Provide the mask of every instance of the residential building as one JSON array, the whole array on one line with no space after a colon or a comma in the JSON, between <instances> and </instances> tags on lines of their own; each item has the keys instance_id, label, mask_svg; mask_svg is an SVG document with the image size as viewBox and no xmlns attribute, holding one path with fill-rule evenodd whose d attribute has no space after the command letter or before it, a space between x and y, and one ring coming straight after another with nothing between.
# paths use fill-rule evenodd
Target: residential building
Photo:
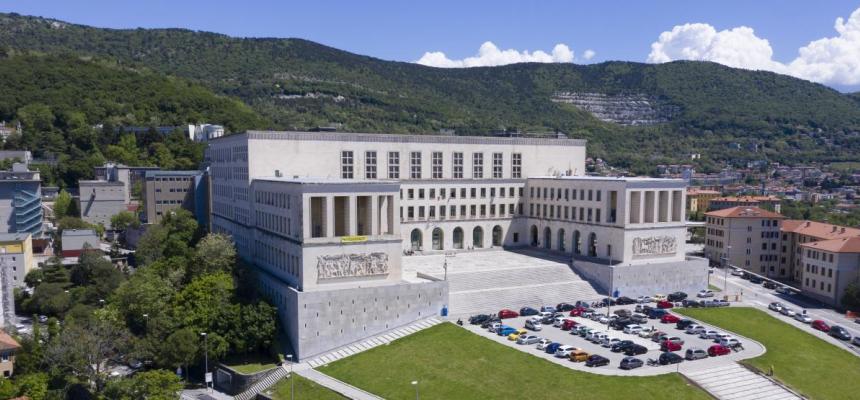
<instances>
[{"instance_id":1,"label":"residential building","mask_svg":"<svg viewBox=\"0 0 860 400\"><path fill-rule=\"evenodd\" d=\"M127 205L132 197L142 196L143 183L145 179L145 174L149 171L155 171L161 168L153 166L140 166L134 167L113 163L106 163L102 166L94 168L95 179L98 180L112 182L122 182L125 188L125 202Z\"/></svg>"},{"instance_id":2,"label":"residential building","mask_svg":"<svg viewBox=\"0 0 860 400\"><path fill-rule=\"evenodd\" d=\"M777 213L781 213L781 199L775 196L730 196L728 197L719 197L711 199L710 201L708 210L714 211L729 208L741 206L750 207L756 207L770 210Z\"/></svg>"},{"instance_id":3,"label":"residential building","mask_svg":"<svg viewBox=\"0 0 860 400\"><path fill-rule=\"evenodd\" d=\"M111 217L123 211L128 211L128 197L127 187L123 182L117 181L91 180L79 180L79 207L81 218L88 223L96 225L100 224L107 228L111 227Z\"/></svg>"},{"instance_id":4,"label":"residential building","mask_svg":"<svg viewBox=\"0 0 860 400\"><path fill-rule=\"evenodd\" d=\"M0 121L0 138L4 143L10 135L18 133L19 135L22 131L20 122L16 123L14 127L10 122Z\"/></svg>"},{"instance_id":5,"label":"residential building","mask_svg":"<svg viewBox=\"0 0 860 400\"><path fill-rule=\"evenodd\" d=\"M29 171L25 165L20 163L14 163L11 170L0 171L0 233L29 233L35 236L41 236L43 231L43 214L41 198L41 183L39 171Z\"/></svg>"},{"instance_id":6,"label":"residential building","mask_svg":"<svg viewBox=\"0 0 860 400\"><path fill-rule=\"evenodd\" d=\"M779 269L780 241L780 227L785 217L774 212L755 207L738 206L705 213L706 229L705 256L714 264L727 264L735 267L739 267L751 272L776 279L788 277L788 271Z\"/></svg>"},{"instance_id":7,"label":"residential building","mask_svg":"<svg viewBox=\"0 0 860 400\"><path fill-rule=\"evenodd\" d=\"M0 329L0 372L2 376L7 378L12 376L14 372L14 368L16 353L21 349L21 345L17 341L4 331Z\"/></svg>"},{"instance_id":8,"label":"residential building","mask_svg":"<svg viewBox=\"0 0 860 400\"><path fill-rule=\"evenodd\" d=\"M826 240L839 239L860 236L860 229L819 222L803 220L785 220L781 228L781 240L780 269L785 269L788 273L788 277L796 283L803 283L802 250L801 245L808 243Z\"/></svg>"},{"instance_id":9,"label":"residential building","mask_svg":"<svg viewBox=\"0 0 860 400\"><path fill-rule=\"evenodd\" d=\"M66 229L62 231L61 238L62 257L79 257L85 249L90 248L95 249L99 249L100 242L97 234L94 230L88 229Z\"/></svg>"},{"instance_id":10,"label":"residential building","mask_svg":"<svg viewBox=\"0 0 860 400\"><path fill-rule=\"evenodd\" d=\"M571 258L573 267L607 291L621 289L629 296L674 290L699 290L707 285L707 262L686 259L683 247L686 213L684 180L674 179L585 177L585 141L554 135L550 137L491 137L369 134L365 133L252 131L211 140L205 157L211 174L211 230L232 235L240 257L257 267L261 291L277 306L280 319L299 360L424 317L441 313L447 304L447 281L403 277L401 260L404 256L485 248L528 247Z\"/></svg>"},{"instance_id":11,"label":"residential building","mask_svg":"<svg viewBox=\"0 0 860 400\"><path fill-rule=\"evenodd\" d=\"M28 233L10 233L0 234L0 268L10 281L13 287L21 287L25 286L24 279L31 270L36 267L33 252L32 236Z\"/></svg>"},{"instance_id":12,"label":"residential building","mask_svg":"<svg viewBox=\"0 0 860 400\"><path fill-rule=\"evenodd\" d=\"M205 184L202 171L159 171L147 171L145 178L144 191L145 215L147 223L159 223L164 214L180 207L192 212L195 216L202 212L205 212L205 208L200 207L202 203L201 197L205 198Z\"/></svg>"},{"instance_id":13,"label":"residential building","mask_svg":"<svg viewBox=\"0 0 860 400\"><path fill-rule=\"evenodd\" d=\"M803 268L801 288L803 294L832 306L840 306L846 287L851 283L857 283L860 276L860 236L853 236L801 244L800 262Z\"/></svg>"},{"instance_id":14,"label":"residential building","mask_svg":"<svg viewBox=\"0 0 860 400\"><path fill-rule=\"evenodd\" d=\"M686 193L687 205L687 211L692 214L701 211L707 211L709 208L711 200L720 196L721 192L714 190L710 190L698 188L688 188Z\"/></svg>"}]
</instances>

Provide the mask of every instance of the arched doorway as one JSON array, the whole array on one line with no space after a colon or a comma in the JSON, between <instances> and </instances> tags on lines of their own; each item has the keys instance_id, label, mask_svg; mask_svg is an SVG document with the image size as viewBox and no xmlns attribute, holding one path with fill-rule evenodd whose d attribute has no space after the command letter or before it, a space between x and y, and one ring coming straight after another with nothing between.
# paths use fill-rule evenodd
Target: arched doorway
<instances>
[{"instance_id":1,"label":"arched doorway","mask_svg":"<svg viewBox=\"0 0 860 400\"><path fill-rule=\"evenodd\" d=\"M464 245L464 236L462 228L458 227L456 227L453 231L453 245L454 249L463 249Z\"/></svg>"},{"instance_id":2,"label":"arched doorway","mask_svg":"<svg viewBox=\"0 0 860 400\"><path fill-rule=\"evenodd\" d=\"M422 232L417 228L412 230L410 235L411 243L411 251L420 251L422 248Z\"/></svg>"},{"instance_id":3,"label":"arched doorway","mask_svg":"<svg viewBox=\"0 0 860 400\"><path fill-rule=\"evenodd\" d=\"M563 229L559 229L557 236L557 250L562 251L566 251L565 244L565 230Z\"/></svg>"},{"instance_id":4,"label":"arched doorway","mask_svg":"<svg viewBox=\"0 0 860 400\"><path fill-rule=\"evenodd\" d=\"M442 229L437 227L432 232L432 246L433 250L444 250L444 235Z\"/></svg>"},{"instance_id":5,"label":"arched doorway","mask_svg":"<svg viewBox=\"0 0 860 400\"><path fill-rule=\"evenodd\" d=\"M483 229L478 226L473 229L473 248L483 248Z\"/></svg>"},{"instance_id":6,"label":"arched doorway","mask_svg":"<svg viewBox=\"0 0 860 400\"><path fill-rule=\"evenodd\" d=\"M573 233L573 250L574 254L581 254L581 236L579 231L575 230Z\"/></svg>"},{"instance_id":7,"label":"arched doorway","mask_svg":"<svg viewBox=\"0 0 860 400\"><path fill-rule=\"evenodd\" d=\"M536 226L532 225L530 231L531 229L531 235L530 233L531 241L531 246L536 247L537 247L539 242L538 239L538 230Z\"/></svg>"},{"instance_id":8,"label":"arched doorway","mask_svg":"<svg viewBox=\"0 0 860 400\"><path fill-rule=\"evenodd\" d=\"M597 243L596 234L592 232L592 233L589 234L588 247L588 256L592 257L596 257L597 256L596 247Z\"/></svg>"},{"instance_id":9,"label":"arched doorway","mask_svg":"<svg viewBox=\"0 0 860 400\"><path fill-rule=\"evenodd\" d=\"M497 225L493 228L492 235L492 245L495 246L503 246L503 231L501 227L502 226Z\"/></svg>"}]
</instances>

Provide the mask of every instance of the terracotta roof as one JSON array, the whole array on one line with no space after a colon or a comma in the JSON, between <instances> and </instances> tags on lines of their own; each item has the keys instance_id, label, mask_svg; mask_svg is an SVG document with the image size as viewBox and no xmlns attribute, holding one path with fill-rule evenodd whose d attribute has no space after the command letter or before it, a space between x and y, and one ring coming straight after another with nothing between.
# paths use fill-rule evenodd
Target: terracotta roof
<instances>
[{"instance_id":1,"label":"terracotta roof","mask_svg":"<svg viewBox=\"0 0 860 400\"><path fill-rule=\"evenodd\" d=\"M756 207L750 206L738 206L714 211L706 212L705 215L710 216L726 218L778 218L780 219L785 218L783 215Z\"/></svg>"},{"instance_id":2,"label":"terracotta roof","mask_svg":"<svg viewBox=\"0 0 860 400\"><path fill-rule=\"evenodd\" d=\"M13 338L4 331L0 330L0 349L5 350L11 350L18 349L22 346Z\"/></svg>"},{"instance_id":3,"label":"terracotta roof","mask_svg":"<svg viewBox=\"0 0 860 400\"><path fill-rule=\"evenodd\" d=\"M856 237L851 237L836 239L825 240L809 243L802 244L801 246L807 248L821 250L834 253L860 253L860 236L854 236Z\"/></svg>"},{"instance_id":4,"label":"terracotta roof","mask_svg":"<svg viewBox=\"0 0 860 400\"><path fill-rule=\"evenodd\" d=\"M832 239L837 239L856 236L860 236L860 229L845 227L837 225L805 220L785 220L781 227L781 231L801 234L811 236L821 240Z\"/></svg>"},{"instance_id":5,"label":"terracotta roof","mask_svg":"<svg viewBox=\"0 0 860 400\"><path fill-rule=\"evenodd\" d=\"M750 202L773 201L779 201L780 199L775 196L728 196L726 197L720 197L711 200L714 201L739 202Z\"/></svg>"}]
</instances>

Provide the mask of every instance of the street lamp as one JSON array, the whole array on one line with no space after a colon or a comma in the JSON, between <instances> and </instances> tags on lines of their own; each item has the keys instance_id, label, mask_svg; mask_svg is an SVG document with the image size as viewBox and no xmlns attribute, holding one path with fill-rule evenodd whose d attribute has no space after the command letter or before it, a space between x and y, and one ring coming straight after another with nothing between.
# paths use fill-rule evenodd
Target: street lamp
<instances>
[{"instance_id":1,"label":"street lamp","mask_svg":"<svg viewBox=\"0 0 860 400\"><path fill-rule=\"evenodd\" d=\"M207 333L205 332L201 332L200 334L204 339L204 345L205 365L204 378L204 382L208 390L209 386L209 383L207 378L208 370L208 346Z\"/></svg>"},{"instance_id":2,"label":"street lamp","mask_svg":"<svg viewBox=\"0 0 860 400\"><path fill-rule=\"evenodd\" d=\"M146 313L145 312L142 316L144 319L144 334L148 333L148 319L149 315Z\"/></svg>"},{"instance_id":3,"label":"street lamp","mask_svg":"<svg viewBox=\"0 0 860 400\"><path fill-rule=\"evenodd\" d=\"M293 355L291 354L287 354L287 358L289 363L290 363L290 380L291 390L290 392L291 396L291 400L294 399L294 385L293 368L292 359Z\"/></svg>"},{"instance_id":4,"label":"street lamp","mask_svg":"<svg viewBox=\"0 0 860 400\"><path fill-rule=\"evenodd\" d=\"M415 396L416 400L419 400L419 396L418 381L416 380L414 381L411 382L411 383L415 388Z\"/></svg>"},{"instance_id":5,"label":"street lamp","mask_svg":"<svg viewBox=\"0 0 860 400\"><path fill-rule=\"evenodd\" d=\"M727 296L727 279L728 271L730 264L730 257L732 245L729 245L725 248L727 248L727 252L725 258L726 261L724 271L724 287L723 294Z\"/></svg>"}]
</instances>

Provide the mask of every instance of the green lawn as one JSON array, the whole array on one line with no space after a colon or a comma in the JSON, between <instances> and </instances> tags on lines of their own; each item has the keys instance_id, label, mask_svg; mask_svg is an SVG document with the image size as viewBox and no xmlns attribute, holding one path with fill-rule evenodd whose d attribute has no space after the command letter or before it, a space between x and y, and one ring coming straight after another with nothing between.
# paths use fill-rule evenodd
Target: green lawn
<instances>
[{"instance_id":1,"label":"green lawn","mask_svg":"<svg viewBox=\"0 0 860 400\"><path fill-rule=\"evenodd\" d=\"M269 355L257 354L248 355L232 357L224 361L223 364L242 374L251 374L269 369L274 368L279 360L275 359Z\"/></svg>"},{"instance_id":2,"label":"green lawn","mask_svg":"<svg viewBox=\"0 0 860 400\"><path fill-rule=\"evenodd\" d=\"M712 284L709 284L708 287L708 289L714 292L721 292L722 290L723 289Z\"/></svg>"},{"instance_id":3,"label":"green lawn","mask_svg":"<svg viewBox=\"0 0 860 400\"><path fill-rule=\"evenodd\" d=\"M773 365L776 378L801 393L812 399L860 399L860 359L844 350L771 316L766 312L751 308L731 307L732 308L676 309L677 312L761 342L768 349L763 356L743 361L749 365L763 372L767 372Z\"/></svg>"},{"instance_id":4,"label":"green lawn","mask_svg":"<svg viewBox=\"0 0 860 400\"><path fill-rule=\"evenodd\" d=\"M398 340L388 345L381 346L335 362L326 367L318 368L321 372L385 398L396 399L412 398L416 394L411 382L417 380L421 399L470 399L535 398L557 399L570 398L595 399L711 399L705 392L689 384L683 377L674 373L652 377L617 377L597 375L572 370L518 350L497 343L449 323L444 323Z\"/></svg>"},{"instance_id":5,"label":"green lawn","mask_svg":"<svg viewBox=\"0 0 860 400\"><path fill-rule=\"evenodd\" d=\"M337 393L317 384L314 382L302 377L297 374L293 374L295 381L295 399L335 400L344 400L346 398ZM266 394L275 400L289 400L293 397L290 396L291 387L290 378L286 378L281 380L276 384L266 391Z\"/></svg>"}]
</instances>

